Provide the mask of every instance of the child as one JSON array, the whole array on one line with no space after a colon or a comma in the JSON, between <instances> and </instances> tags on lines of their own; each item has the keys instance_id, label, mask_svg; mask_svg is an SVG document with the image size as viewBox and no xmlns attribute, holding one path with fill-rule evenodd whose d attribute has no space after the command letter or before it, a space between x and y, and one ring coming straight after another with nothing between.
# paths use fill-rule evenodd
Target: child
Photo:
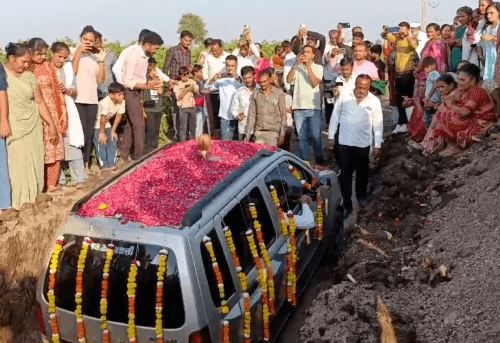
<instances>
[{"instance_id":1,"label":"child","mask_svg":"<svg viewBox=\"0 0 500 343\"><path fill-rule=\"evenodd\" d=\"M426 74L425 91L424 106L424 123L427 128L431 125L432 119L441 100L440 95L436 88L435 82L441 76L437 70L437 63L434 58L429 56L422 60L422 65L424 70Z\"/></svg>"},{"instance_id":2,"label":"child","mask_svg":"<svg viewBox=\"0 0 500 343\"><path fill-rule=\"evenodd\" d=\"M115 169L116 163L117 142L118 138L116 131L119 124L125 111L124 93L125 89L123 85L113 81L108 88L109 95L102 99L99 103L93 139L99 166L102 170ZM110 124L110 119L113 119L113 125Z\"/></svg>"},{"instance_id":3,"label":"child","mask_svg":"<svg viewBox=\"0 0 500 343\"><path fill-rule=\"evenodd\" d=\"M164 105L165 87L162 85L159 90L143 90L143 105L146 116L146 127L145 150L148 153L154 150L158 147L160 126L162 117L164 110ZM157 71L157 64L154 57L150 57L148 60L148 71L147 80L150 81L160 80Z\"/></svg>"},{"instance_id":4,"label":"child","mask_svg":"<svg viewBox=\"0 0 500 343\"><path fill-rule=\"evenodd\" d=\"M174 90L179 108L179 141L181 142L186 141L187 133L189 131L189 138L191 139L195 138L196 122L196 112L195 95L199 93L198 86L194 80L189 78L189 69L186 67L181 67L179 70L180 81L174 86Z\"/></svg>"},{"instance_id":5,"label":"child","mask_svg":"<svg viewBox=\"0 0 500 343\"><path fill-rule=\"evenodd\" d=\"M196 137L199 137L203 134L204 124L206 121L208 127L208 118L207 109L205 101L205 97L204 93L210 94L208 90L204 90L205 86L205 82L203 78L203 67L199 64L195 64L192 69L193 79L198 84L199 94L195 96L196 114ZM209 133L210 131L209 127L208 129Z\"/></svg>"}]
</instances>

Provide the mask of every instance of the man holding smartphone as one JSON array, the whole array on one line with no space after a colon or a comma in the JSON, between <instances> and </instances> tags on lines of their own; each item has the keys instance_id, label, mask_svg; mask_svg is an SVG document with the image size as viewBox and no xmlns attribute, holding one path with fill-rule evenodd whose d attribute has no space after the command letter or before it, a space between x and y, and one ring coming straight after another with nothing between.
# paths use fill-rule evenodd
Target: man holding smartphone
<instances>
[{"instance_id":1,"label":"man holding smartphone","mask_svg":"<svg viewBox=\"0 0 500 343\"><path fill-rule=\"evenodd\" d=\"M302 52L297 57L297 61L288 74L287 79L287 83L294 83L294 88L292 108L294 111L294 116L299 142L299 155L304 160L309 160L309 146L310 140L312 140L315 157L316 169L324 169L324 162L322 154L321 126L322 100L320 87L323 77L323 69L322 65L314 63L314 58L316 50L314 46L307 45L302 48Z\"/></svg>"}]
</instances>

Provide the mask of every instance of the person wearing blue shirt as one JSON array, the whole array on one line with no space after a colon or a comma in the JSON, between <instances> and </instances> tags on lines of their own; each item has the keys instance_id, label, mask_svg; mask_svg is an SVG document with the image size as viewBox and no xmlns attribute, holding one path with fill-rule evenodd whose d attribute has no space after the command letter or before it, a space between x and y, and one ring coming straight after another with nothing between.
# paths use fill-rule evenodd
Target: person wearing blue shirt
<instances>
[{"instance_id":1,"label":"person wearing blue shirt","mask_svg":"<svg viewBox=\"0 0 500 343\"><path fill-rule=\"evenodd\" d=\"M11 209L11 192L7 161L6 137L10 136L10 128L8 120L8 115L7 84L5 71L3 66L0 62L0 213L4 210Z\"/></svg>"}]
</instances>

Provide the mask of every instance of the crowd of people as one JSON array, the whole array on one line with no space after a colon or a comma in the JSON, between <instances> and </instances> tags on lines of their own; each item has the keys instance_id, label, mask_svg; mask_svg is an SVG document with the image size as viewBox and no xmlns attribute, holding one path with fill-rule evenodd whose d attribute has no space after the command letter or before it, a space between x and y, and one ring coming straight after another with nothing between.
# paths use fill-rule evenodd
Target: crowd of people
<instances>
[{"instance_id":1,"label":"crowd of people","mask_svg":"<svg viewBox=\"0 0 500 343\"><path fill-rule=\"evenodd\" d=\"M226 52L222 40L208 38L203 43L205 48L195 62L192 55L193 33L181 31L179 44L169 49L162 69L158 68L154 55L163 44L162 36L149 30L141 30L137 43L125 48L118 57L105 49L102 35L89 25L82 30L78 47L70 47L62 42L55 42L50 46L42 38L33 38L25 43L9 43L6 48L6 63L0 66L0 210L10 209L19 210L24 202L33 202L40 192L58 192L63 185L85 187L94 153L100 170L115 170L119 159L124 163L139 159L158 147L160 126L167 102L172 104L174 139L180 142L198 137L204 133L226 140L250 141L288 149L294 131L298 141L298 155L319 170L327 168L322 135L326 131L341 173L340 181L346 215L352 211L352 176L356 173L356 196L361 206L366 202L370 156L377 160L383 141L383 117L381 97L388 89L390 104L393 108L394 134L410 134L409 144L428 153L455 154L496 128L500 104L500 62L497 58L500 4L487 0L480 0L477 9L459 7L453 24L428 24L423 32L420 24L403 22L393 27L383 26L379 45L366 40L361 26L352 27L350 40L345 34L350 23L340 23L325 36L300 24L296 35L276 46L272 58L264 56L261 45L253 40L250 27L245 25L235 50Z\"/></svg>"}]
</instances>

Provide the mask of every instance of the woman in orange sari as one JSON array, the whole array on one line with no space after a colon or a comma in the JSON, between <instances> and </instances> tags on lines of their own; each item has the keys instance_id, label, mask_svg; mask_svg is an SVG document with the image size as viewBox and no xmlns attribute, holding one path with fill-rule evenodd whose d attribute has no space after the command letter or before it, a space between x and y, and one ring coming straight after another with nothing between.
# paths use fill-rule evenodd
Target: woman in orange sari
<instances>
[{"instance_id":1,"label":"woman in orange sari","mask_svg":"<svg viewBox=\"0 0 500 343\"><path fill-rule=\"evenodd\" d=\"M61 171L61 161L64 160L64 142L63 137L66 132L68 119L65 104L64 96L60 88L55 69L51 63L46 62L46 57L48 48L48 44L41 38L33 38L28 43L31 59L30 70L35 76L39 84L42 95L51 116L57 127L59 135L59 140L54 144L49 139L49 129L47 125L43 124L44 134L45 162L45 187L48 192L53 192L59 189L58 183Z\"/></svg>"},{"instance_id":2,"label":"woman in orange sari","mask_svg":"<svg viewBox=\"0 0 500 343\"><path fill-rule=\"evenodd\" d=\"M445 150L440 153L443 156L451 156L470 146L477 137L485 132L496 123L495 105L485 90L479 85L480 75L480 71L479 67L473 64L466 64L457 71L458 77L458 85L457 89L444 98L443 103L437 113L436 120L433 124L432 138L436 140L444 140L447 146Z\"/></svg>"}]
</instances>

